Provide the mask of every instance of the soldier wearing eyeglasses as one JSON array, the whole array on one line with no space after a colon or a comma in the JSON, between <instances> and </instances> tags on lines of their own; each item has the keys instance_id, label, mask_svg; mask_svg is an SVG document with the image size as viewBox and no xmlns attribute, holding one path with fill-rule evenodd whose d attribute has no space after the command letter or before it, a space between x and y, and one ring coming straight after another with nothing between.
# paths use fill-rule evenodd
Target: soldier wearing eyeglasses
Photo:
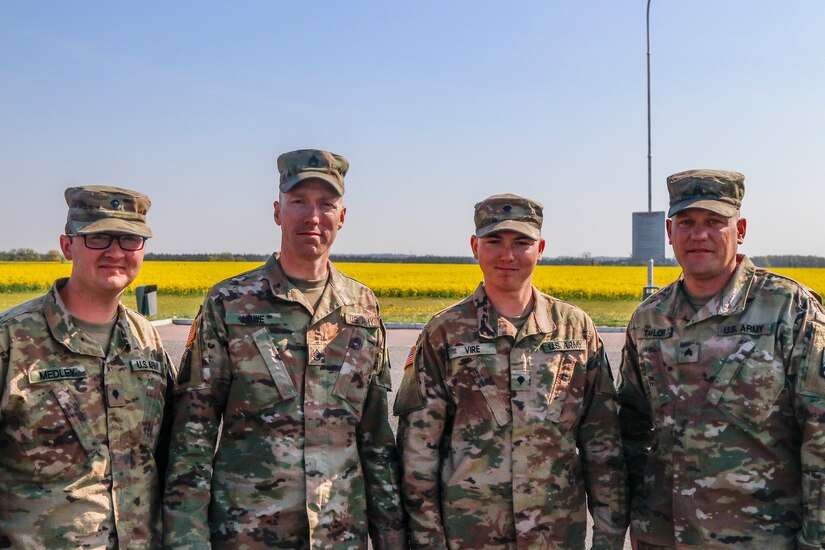
<instances>
[{"instance_id":1,"label":"soldier wearing eyeglasses","mask_svg":"<svg viewBox=\"0 0 825 550\"><path fill-rule=\"evenodd\" d=\"M120 304L120 297L142 267L145 240L153 235L145 221L150 202L146 195L117 187L89 186L66 189L65 196L69 209L65 232L60 238L61 251L73 263L70 277L57 280L48 293L0 314L0 533L0 548L151 548L160 545L160 488L168 441L164 414L173 382L172 366L154 329L146 319Z\"/></svg>"}]
</instances>

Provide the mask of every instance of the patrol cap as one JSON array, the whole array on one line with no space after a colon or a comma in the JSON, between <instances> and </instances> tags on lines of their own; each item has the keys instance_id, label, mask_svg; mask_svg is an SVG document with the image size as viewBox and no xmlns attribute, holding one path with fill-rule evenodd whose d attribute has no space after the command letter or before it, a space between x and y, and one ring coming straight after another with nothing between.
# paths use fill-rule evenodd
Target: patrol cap
<instances>
[{"instance_id":1,"label":"patrol cap","mask_svg":"<svg viewBox=\"0 0 825 550\"><path fill-rule=\"evenodd\" d=\"M698 208L708 210L726 217L731 217L737 214L741 205L744 194L744 175L738 172L731 171L699 169L680 172L667 177L667 184L670 197L670 207L668 213L668 218L688 208Z\"/></svg>"},{"instance_id":2,"label":"patrol cap","mask_svg":"<svg viewBox=\"0 0 825 550\"><path fill-rule=\"evenodd\" d=\"M151 205L151 201L146 195L129 189L107 186L80 186L67 188L64 195L69 208L65 230L67 235L80 235L103 232L115 232L133 234L145 237L152 237L152 232L146 224L146 215Z\"/></svg>"},{"instance_id":3,"label":"patrol cap","mask_svg":"<svg viewBox=\"0 0 825 550\"><path fill-rule=\"evenodd\" d=\"M344 178L349 168L349 163L345 157L321 150L311 149L302 149L281 154L276 161L280 176L279 190L283 192L287 192L301 182L308 179L320 179L328 183L343 197L344 191Z\"/></svg>"},{"instance_id":4,"label":"patrol cap","mask_svg":"<svg viewBox=\"0 0 825 550\"><path fill-rule=\"evenodd\" d=\"M543 218L543 207L541 203L527 198L512 194L497 194L489 197L476 204L474 218L477 237L484 237L499 231L515 231L537 241L541 238L541 229Z\"/></svg>"}]
</instances>

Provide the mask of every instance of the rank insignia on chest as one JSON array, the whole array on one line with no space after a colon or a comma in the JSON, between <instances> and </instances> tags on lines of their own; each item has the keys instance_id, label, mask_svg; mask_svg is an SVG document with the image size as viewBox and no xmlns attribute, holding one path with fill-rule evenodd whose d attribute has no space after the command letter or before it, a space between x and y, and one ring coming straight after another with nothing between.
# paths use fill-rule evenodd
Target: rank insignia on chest
<instances>
[{"instance_id":1,"label":"rank insignia on chest","mask_svg":"<svg viewBox=\"0 0 825 550\"><path fill-rule=\"evenodd\" d=\"M677 361L680 363L693 363L699 361L700 344L696 343L681 343L677 351Z\"/></svg>"},{"instance_id":2,"label":"rank insignia on chest","mask_svg":"<svg viewBox=\"0 0 825 550\"><path fill-rule=\"evenodd\" d=\"M518 391L529 390L531 383L531 372L524 370L513 370L510 377L511 382L510 389L513 391Z\"/></svg>"}]
</instances>

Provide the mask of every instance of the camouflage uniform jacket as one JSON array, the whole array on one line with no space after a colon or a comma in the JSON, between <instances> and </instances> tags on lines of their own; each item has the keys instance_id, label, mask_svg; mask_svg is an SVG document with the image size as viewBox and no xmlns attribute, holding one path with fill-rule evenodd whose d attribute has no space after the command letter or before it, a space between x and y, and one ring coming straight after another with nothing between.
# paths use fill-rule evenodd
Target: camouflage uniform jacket
<instances>
[{"instance_id":1,"label":"camouflage uniform jacket","mask_svg":"<svg viewBox=\"0 0 825 550\"><path fill-rule=\"evenodd\" d=\"M208 293L182 360L164 507L165 546L175 548L222 548L366 549L368 533L376 550L393 550L407 548L398 481L397 453L387 416L387 393L391 385L385 333L374 294L364 285L341 274L330 263L330 278L315 312L283 274L275 255L262 267L219 283ZM224 423L218 445L218 425Z\"/></svg>"},{"instance_id":2,"label":"camouflage uniform jacket","mask_svg":"<svg viewBox=\"0 0 825 550\"><path fill-rule=\"evenodd\" d=\"M167 453L168 431L162 428L162 419L174 373L153 326L139 314L121 306L107 354L75 327L57 291L66 280L58 280L47 294L0 314L0 512L0 548L148 548L160 546L160 483Z\"/></svg>"},{"instance_id":3,"label":"camouflage uniform jacket","mask_svg":"<svg viewBox=\"0 0 825 550\"><path fill-rule=\"evenodd\" d=\"M672 547L782 549L825 548L825 370L823 363L825 319L818 297L794 281L755 267L750 260L743 256L729 284L696 313L686 300L680 279L646 300L631 317L624 350L619 391L624 448L630 482L631 528L635 536L648 543Z\"/></svg>"},{"instance_id":4,"label":"camouflage uniform jacket","mask_svg":"<svg viewBox=\"0 0 825 550\"><path fill-rule=\"evenodd\" d=\"M402 462L402 493L409 518L412 549L583 549L586 525L585 495L595 522L594 548L622 548L626 524L625 481L614 383L603 346L589 317L576 307L533 290L535 307L520 331L493 309L481 284L471 297L435 315L425 328L409 357L394 408L399 417L398 443Z\"/></svg>"}]
</instances>

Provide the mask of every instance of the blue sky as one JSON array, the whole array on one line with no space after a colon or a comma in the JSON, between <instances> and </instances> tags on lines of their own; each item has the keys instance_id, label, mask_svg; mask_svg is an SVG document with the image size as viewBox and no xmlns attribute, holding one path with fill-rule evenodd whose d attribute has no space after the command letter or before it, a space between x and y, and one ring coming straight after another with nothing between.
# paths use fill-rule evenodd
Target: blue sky
<instances>
[{"instance_id":1,"label":"blue sky","mask_svg":"<svg viewBox=\"0 0 825 550\"><path fill-rule=\"evenodd\" d=\"M546 256L631 254L631 212L647 210L645 0L587 0L504 2L468 1L446 2L26 2L0 2L0 251L14 248L55 249L65 221L64 188L84 184L118 185L143 191L153 199L151 252L269 252L278 249L279 233L272 220L277 154L291 149L321 147L349 157L352 167L347 179L348 218L333 252L468 255L474 203L493 193L516 192L545 203ZM653 209L667 210L666 175L690 168L735 169L747 175L743 214L750 221L743 251L752 254L825 254L822 224L818 211L825 135L825 3L818 0L786 2L751 0L653 0L651 14L653 113Z\"/></svg>"}]
</instances>

